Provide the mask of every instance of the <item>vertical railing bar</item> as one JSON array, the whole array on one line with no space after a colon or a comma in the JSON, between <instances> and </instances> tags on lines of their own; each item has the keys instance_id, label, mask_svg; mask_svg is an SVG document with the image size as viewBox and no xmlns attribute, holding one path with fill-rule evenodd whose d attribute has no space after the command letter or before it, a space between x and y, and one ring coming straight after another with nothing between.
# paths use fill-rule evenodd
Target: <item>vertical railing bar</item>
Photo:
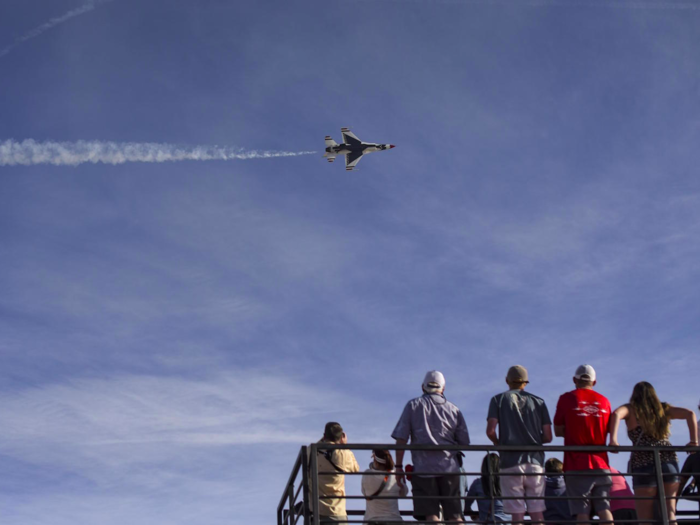
<instances>
[{"instance_id":1,"label":"vertical railing bar","mask_svg":"<svg viewBox=\"0 0 700 525\"><path fill-rule=\"evenodd\" d=\"M495 524L495 497L494 499L495 487L494 474L496 474L492 472L492 467L490 457L490 452L487 452L487 465L489 476L490 496L491 518ZM478 508L478 501L477 506Z\"/></svg>"},{"instance_id":2,"label":"vertical railing bar","mask_svg":"<svg viewBox=\"0 0 700 525\"><path fill-rule=\"evenodd\" d=\"M661 468L660 454L659 450L653 450L658 490L657 492L660 505L660 513L663 525L669 525L669 520L666 502L665 489L663 482L662 467Z\"/></svg>"},{"instance_id":3,"label":"vertical railing bar","mask_svg":"<svg viewBox=\"0 0 700 525\"><path fill-rule=\"evenodd\" d=\"M316 524L320 524L319 508L320 504L319 499L318 475L317 454L317 444L311 444L310 456L311 468L312 503L313 507L313 518Z\"/></svg>"},{"instance_id":4,"label":"vertical railing bar","mask_svg":"<svg viewBox=\"0 0 700 525\"><path fill-rule=\"evenodd\" d=\"M295 496L294 485L293 483L288 486L289 511L287 521L287 525L292 525L293 523L295 500Z\"/></svg>"},{"instance_id":5,"label":"vertical railing bar","mask_svg":"<svg viewBox=\"0 0 700 525\"><path fill-rule=\"evenodd\" d=\"M310 525L309 499L308 470L308 449L305 445L302 448L302 470L303 496L304 525Z\"/></svg>"}]
</instances>

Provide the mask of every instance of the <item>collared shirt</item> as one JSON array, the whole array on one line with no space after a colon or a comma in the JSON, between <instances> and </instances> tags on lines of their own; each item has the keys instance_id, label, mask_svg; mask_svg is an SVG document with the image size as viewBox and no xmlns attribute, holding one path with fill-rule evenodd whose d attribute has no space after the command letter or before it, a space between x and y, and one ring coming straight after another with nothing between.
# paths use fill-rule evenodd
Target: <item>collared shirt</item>
<instances>
[{"instance_id":1,"label":"collared shirt","mask_svg":"<svg viewBox=\"0 0 700 525\"><path fill-rule=\"evenodd\" d=\"M413 399L407 403L399 420L392 434L392 438L406 440L412 444L431 445L469 445L470 441L467 425L461 412L455 405L448 401L440 394L424 394L423 396ZM456 459L457 453L453 451L411 451L415 470L419 472L459 472L459 464Z\"/></svg>"},{"instance_id":2,"label":"collared shirt","mask_svg":"<svg viewBox=\"0 0 700 525\"><path fill-rule=\"evenodd\" d=\"M341 497L345 496L345 475L339 473L318 476L319 486L319 496L338 496L333 499L319 499L319 514L322 516L344 516L347 514L346 507L346 500ZM331 451L331 458L334 464L344 472L359 472L359 466L352 451L345 449L337 449ZM317 466L319 472L337 472L333 466L322 453L317 453ZM322 440L318 443L326 442Z\"/></svg>"},{"instance_id":3,"label":"collared shirt","mask_svg":"<svg viewBox=\"0 0 700 525\"><path fill-rule=\"evenodd\" d=\"M551 424L550 416L544 400L524 390L514 389L494 396L491 400L488 412L487 419L497 419L499 429L499 445L542 445L543 435L543 426ZM500 452L501 462L501 468L510 468L522 464L536 464L544 467L544 452L504 452Z\"/></svg>"}]
</instances>

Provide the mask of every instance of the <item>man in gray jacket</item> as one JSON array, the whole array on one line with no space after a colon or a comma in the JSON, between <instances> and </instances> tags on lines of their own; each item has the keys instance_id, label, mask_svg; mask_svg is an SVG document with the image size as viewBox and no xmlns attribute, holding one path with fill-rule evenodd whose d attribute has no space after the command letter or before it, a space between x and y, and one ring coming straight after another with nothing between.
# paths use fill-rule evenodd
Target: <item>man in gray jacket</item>
<instances>
[{"instance_id":1,"label":"man in gray jacket","mask_svg":"<svg viewBox=\"0 0 700 525\"><path fill-rule=\"evenodd\" d=\"M470 441L467 427L463 415L455 405L446 400L444 395L445 381L443 374L437 371L431 371L426 374L422 385L423 395L408 402L392 434L397 444L408 444L439 445L469 445ZM424 475L413 475L412 482L414 501L414 517L425 517L426 521L439 521L441 504L445 520L462 521L460 485L460 476L443 474L461 471L457 451L412 451L412 455L415 471ZM398 450L396 454L396 470L399 474L403 468L404 451ZM439 498L421 499L426 496Z\"/></svg>"}]
</instances>

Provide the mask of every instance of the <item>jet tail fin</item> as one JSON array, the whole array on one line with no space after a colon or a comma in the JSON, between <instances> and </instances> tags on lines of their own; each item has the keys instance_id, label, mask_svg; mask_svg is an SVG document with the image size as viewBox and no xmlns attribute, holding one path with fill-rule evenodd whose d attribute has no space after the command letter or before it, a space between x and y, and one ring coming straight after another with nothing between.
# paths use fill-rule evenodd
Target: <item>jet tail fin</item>
<instances>
[{"instance_id":1,"label":"jet tail fin","mask_svg":"<svg viewBox=\"0 0 700 525\"><path fill-rule=\"evenodd\" d=\"M325 146L328 147L336 146L338 145L330 136L326 136L325 139Z\"/></svg>"}]
</instances>

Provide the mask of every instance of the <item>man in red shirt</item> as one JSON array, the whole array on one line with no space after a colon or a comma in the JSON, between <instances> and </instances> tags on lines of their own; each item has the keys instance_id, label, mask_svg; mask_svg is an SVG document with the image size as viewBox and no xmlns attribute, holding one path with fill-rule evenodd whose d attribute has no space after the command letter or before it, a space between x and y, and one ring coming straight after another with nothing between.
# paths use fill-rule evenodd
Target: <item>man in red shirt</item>
<instances>
[{"instance_id":1,"label":"man in red shirt","mask_svg":"<svg viewBox=\"0 0 700 525\"><path fill-rule=\"evenodd\" d=\"M577 369L573 379L576 389L561 396L558 402L553 423L556 437L564 437L564 445L596 445L605 446L611 409L608 399L593 390L596 383L596 373L591 365L581 365ZM592 509L596 512L602 522L612 522L613 518L610 508L609 494L612 482L610 474L607 452L567 452L564 457L564 472L579 474L566 477L567 496L575 498L594 498L592 499L570 499L569 504L571 512L579 522L589 522Z\"/></svg>"}]
</instances>

